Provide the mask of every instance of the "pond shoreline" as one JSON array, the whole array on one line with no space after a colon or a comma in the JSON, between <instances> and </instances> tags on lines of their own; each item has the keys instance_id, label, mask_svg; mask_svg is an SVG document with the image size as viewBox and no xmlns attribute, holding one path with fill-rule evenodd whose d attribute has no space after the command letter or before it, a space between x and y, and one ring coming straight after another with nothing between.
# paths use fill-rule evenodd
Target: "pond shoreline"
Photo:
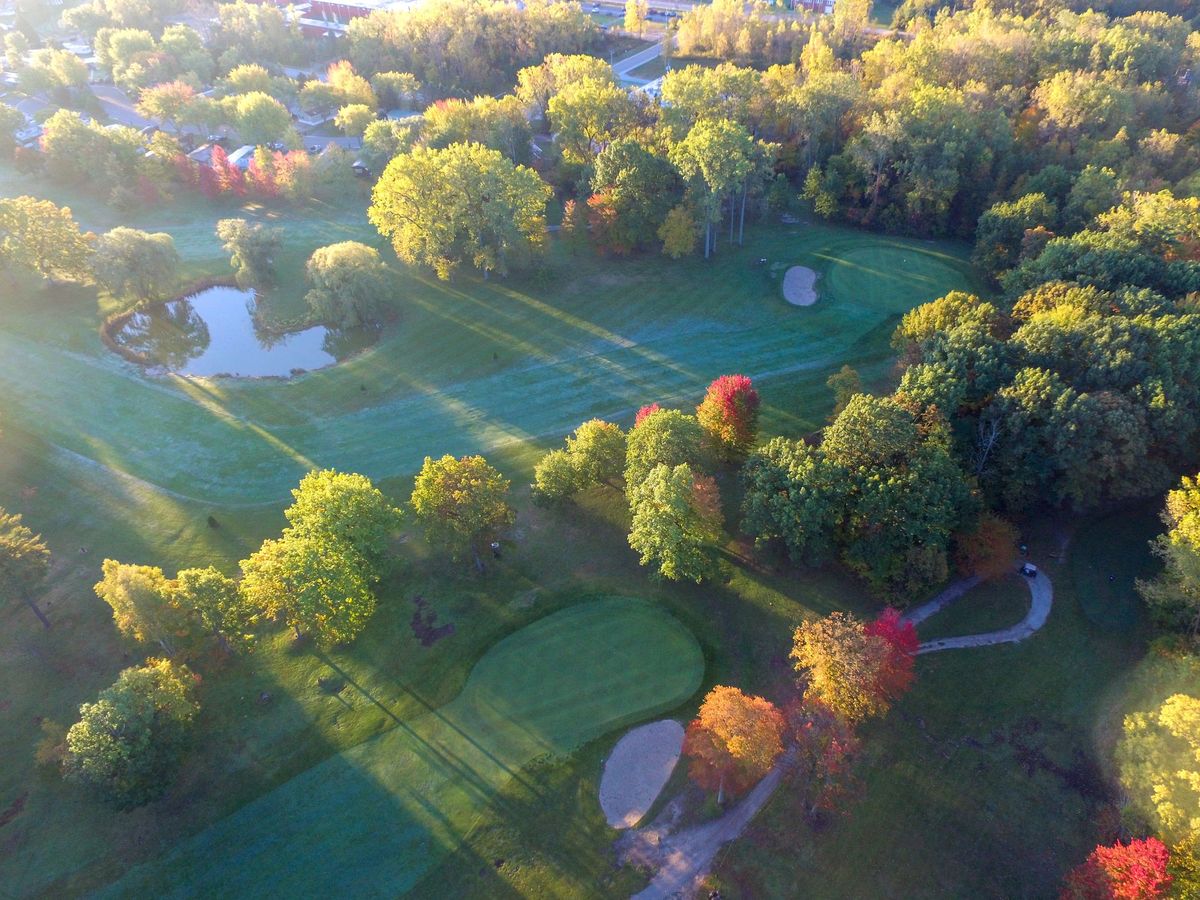
<instances>
[{"instance_id":1,"label":"pond shoreline","mask_svg":"<svg viewBox=\"0 0 1200 900\"><path fill-rule=\"evenodd\" d=\"M139 366L147 377L173 376L194 379L222 379L287 381L305 374L339 365L357 356L375 344L376 339L344 356L317 367L297 367L285 374L241 374L234 372L221 372L203 374L175 371L158 359L123 343L117 337L134 316L158 309L165 309L174 303L191 301L198 296L215 289L246 291L256 297L255 290L240 287L235 280L226 276L203 279L192 284L186 289L169 298L143 301L129 308L109 315L98 327L102 343L111 351L130 363ZM335 329L331 324L318 322L289 323L289 327L275 329L260 324L256 314L251 313L256 332L279 340L314 328ZM370 332L378 329L363 329Z\"/></svg>"}]
</instances>

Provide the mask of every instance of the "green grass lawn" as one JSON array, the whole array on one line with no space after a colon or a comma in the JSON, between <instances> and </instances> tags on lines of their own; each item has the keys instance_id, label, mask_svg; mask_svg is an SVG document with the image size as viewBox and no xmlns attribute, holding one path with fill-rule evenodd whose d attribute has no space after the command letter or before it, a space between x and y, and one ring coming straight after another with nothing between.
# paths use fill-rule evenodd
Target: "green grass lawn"
<instances>
[{"instance_id":1,"label":"green grass lawn","mask_svg":"<svg viewBox=\"0 0 1200 900\"><path fill-rule=\"evenodd\" d=\"M766 430L796 433L818 425L828 406L824 379L845 362L863 366L867 375L887 364L889 334L902 312L949 289L975 287L959 246L887 238L814 224L752 230L747 248L723 247L711 263L651 256L619 262L569 254L555 246L546 276L484 282L463 274L447 283L414 271L401 278L395 302L400 321L372 349L341 365L286 382L149 378L105 349L96 332L95 297L89 290L62 288L7 292L0 300L0 388L7 397L6 421L42 436L56 453L79 455L111 472L127 473L173 496L229 507L280 501L302 473L315 465L358 471L376 478L417 470L424 454L486 452L554 439L593 415L625 422L645 402L694 404L713 376L744 370L761 386ZM321 241L369 235L366 225L341 216L339 230L291 214L280 220L296 236L282 267L293 280L307 254ZM810 309L790 307L760 256L773 263L809 265L822 273L820 302ZM197 273L218 274L226 270L207 219L181 229L180 251ZM272 309L296 300L273 295Z\"/></svg>"},{"instance_id":2,"label":"green grass lawn","mask_svg":"<svg viewBox=\"0 0 1200 900\"><path fill-rule=\"evenodd\" d=\"M452 702L411 719L312 768L190 840L158 864L134 872L113 887L113 895L194 896L333 895L337 894L393 896L411 889L446 854L463 843L478 815L510 780L524 781L523 770L536 758L561 758L601 735L680 704L697 691L703 674L703 657L694 636L661 609L643 601L615 597L576 605L531 624L494 645L478 662L461 693Z\"/></svg>"},{"instance_id":3,"label":"green grass lawn","mask_svg":"<svg viewBox=\"0 0 1200 900\"><path fill-rule=\"evenodd\" d=\"M1029 590L1018 573L982 583L919 626L918 634L922 642L947 637L989 632L1009 627L1021 621L1029 610L1030 600Z\"/></svg>"},{"instance_id":4,"label":"green grass lawn","mask_svg":"<svg viewBox=\"0 0 1200 900\"><path fill-rule=\"evenodd\" d=\"M250 805L306 799L291 783L319 765L365 778L358 786L396 816L406 814L392 789L409 777L389 749L470 695L471 673L510 635L595 596L640 596L676 617L697 638L705 660L704 687L721 682L777 697L790 681L786 660L791 630L802 618L844 608L867 614L878 605L839 570L777 571L733 540L726 550L726 580L698 587L652 582L627 546L628 510L619 492L599 489L559 512L533 508L525 488L537 456L585 418L599 414L628 424L637 406L653 400L691 407L714 376L738 370L753 375L763 397L763 435L809 433L824 424L833 400L823 381L846 361L858 367L867 383L885 386L893 374L889 335L904 310L953 288L977 289L961 245L903 240L807 223L753 227L742 250L722 243L715 260L600 259L553 244L546 273L484 282L463 274L448 284L407 270L394 297L398 320L374 348L344 365L286 382L151 378L106 351L96 332L105 308L89 288L0 289L0 501L45 534L56 557L46 606L56 626L46 634L19 605L0 609L0 755L0 810L17 809L0 831L0 884L17 896L86 894L189 841L218 840L222 821ZM32 763L41 718L72 723L80 705L146 652L117 638L107 609L90 591L104 557L176 568L211 563L228 572L264 538L279 532L288 490L311 464L365 472L402 502L424 454L483 452L514 481L518 516L502 560L481 577L434 554L415 531L396 547L397 571L379 587L379 611L357 642L322 654L277 632L243 660L191 659L203 679L201 724L179 780L163 800L120 816ZM462 802L446 800L453 814L416 894L430 896L613 896L636 886L637 877L613 870L596 790L602 758L620 733L610 719L578 739L591 742L566 755L543 755ZM0 193L29 192L70 204L90 229L121 223L174 234L190 278L226 274L229 266L211 230L217 218L243 214L287 227L281 285L264 299L277 319L289 321L303 315L301 265L315 247L340 239L376 240L358 203L293 211L192 202L124 215L50 184L0 168ZM782 300L777 273L793 263L819 270L821 300L806 310ZM419 595L457 630L432 648L420 647L408 625ZM338 822L354 808L331 800L316 821ZM689 717L697 703L671 694L672 714ZM735 480L723 475L728 507L736 507ZM827 853L850 853L838 837Z\"/></svg>"}]
</instances>

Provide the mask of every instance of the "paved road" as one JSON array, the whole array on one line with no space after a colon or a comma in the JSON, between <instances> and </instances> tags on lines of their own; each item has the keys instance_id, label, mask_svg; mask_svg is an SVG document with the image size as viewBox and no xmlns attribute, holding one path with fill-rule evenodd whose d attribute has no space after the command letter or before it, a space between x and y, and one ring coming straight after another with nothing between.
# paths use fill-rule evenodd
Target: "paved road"
<instances>
[{"instance_id":1,"label":"paved road","mask_svg":"<svg viewBox=\"0 0 1200 900\"><path fill-rule=\"evenodd\" d=\"M628 78L633 70L657 58L662 53L662 43L658 42L645 49L612 64L613 71L618 79Z\"/></svg>"},{"instance_id":2,"label":"paved road","mask_svg":"<svg viewBox=\"0 0 1200 900\"><path fill-rule=\"evenodd\" d=\"M1025 579L1031 595L1031 603L1027 615L1017 624L1005 629L979 634L946 638L920 643L917 654L947 650L988 646L1018 642L1027 638L1044 626L1051 610L1053 601L1053 586L1045 572L1040 570L1036 577ZM979 582L979 578L969 578L955 583L929 602L909 612L903 619L916 625L940 611L965 594Z\"/></svg>"}]
</instances>

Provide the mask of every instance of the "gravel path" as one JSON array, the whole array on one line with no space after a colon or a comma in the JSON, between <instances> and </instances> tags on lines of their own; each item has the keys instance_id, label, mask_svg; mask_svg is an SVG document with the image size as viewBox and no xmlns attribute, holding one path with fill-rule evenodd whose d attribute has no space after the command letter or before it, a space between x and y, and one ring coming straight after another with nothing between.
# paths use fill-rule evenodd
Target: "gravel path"
<instances>
[{"instance_id":1,"label":"gravel path","mask_svg":"<svg viewBox=\"0 0 1200 900\"><path fill-rule=\"evenodd\" d=\"M618 741L605 763L599 790L600 803L610 826L614 828L630 828L643 818L669 778L680 756L684 733L683 725L674 720L661 720L632 729Z\"/></svg>"}]
</instances>

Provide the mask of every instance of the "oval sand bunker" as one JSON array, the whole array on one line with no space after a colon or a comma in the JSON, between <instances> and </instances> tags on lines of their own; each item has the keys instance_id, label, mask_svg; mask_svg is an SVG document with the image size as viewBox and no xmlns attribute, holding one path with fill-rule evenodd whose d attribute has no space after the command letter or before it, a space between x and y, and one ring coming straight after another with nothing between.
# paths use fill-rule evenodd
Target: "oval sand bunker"
<instances>
[{"instance_id":1,"label":"oval sand bunker","mask_svg":"<svg viewBox=\"0 0 1200 900\"><path fill-rule=\"evenodd\" d=\"M817 296L815 285L818 276L814 270L801 266L793 266L787 270L783 282L783 292L786 300L794 306L809 306L816 302Z\"/></svg>"},{"instance_id":2,"label":"oval sand bunker","mask_svg":"<svg viewBox=\"0 0 1200 900\"><path fill-rule=\"evenodd\" d=\"M669 778L680 756L684 733L683 727L675 720L663 720L633 728L619 740L606 761L599 789L600 803L610 826L616 828L631 828L645 815Z\"/></svg>"}]
</instances>

